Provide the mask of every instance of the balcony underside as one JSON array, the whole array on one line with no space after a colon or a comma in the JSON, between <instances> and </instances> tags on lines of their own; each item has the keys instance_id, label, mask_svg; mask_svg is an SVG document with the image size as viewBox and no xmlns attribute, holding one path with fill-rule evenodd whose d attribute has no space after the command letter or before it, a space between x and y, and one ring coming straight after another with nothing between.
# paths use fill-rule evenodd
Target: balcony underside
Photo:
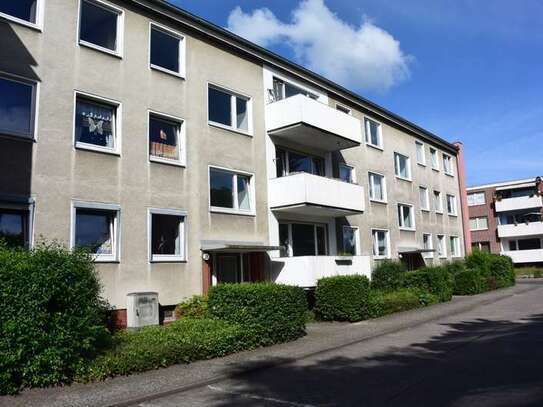
<instances>
[{"instance_id":1,"label":"balcony underside","mask_svg":"<svg viewBox=\"0 0 543 407\"><path fill-rule=\"evenodd\" d=\"M278 141L285 141L305 146L310 146L321 151L328 152L340 150L355 147L361 144L353 140L311 125L303 122L299 122L291 125L269 131L270 136Z\"/></svg>"},{"instance_id":2,"label":"balcony underside","mask_svg":"<svg viewBox=\"0 0 543 407\"><path fill-rule=\"evenodd\" d=\"M327 217L338 217L354 215L363 213L364 211L347 208L325 206L313 203L309 203L305 203L293 204L284 206L272 207L272 211L287 215L287 214L298 215L305 215Z\"/></svg>"}]
</instances>

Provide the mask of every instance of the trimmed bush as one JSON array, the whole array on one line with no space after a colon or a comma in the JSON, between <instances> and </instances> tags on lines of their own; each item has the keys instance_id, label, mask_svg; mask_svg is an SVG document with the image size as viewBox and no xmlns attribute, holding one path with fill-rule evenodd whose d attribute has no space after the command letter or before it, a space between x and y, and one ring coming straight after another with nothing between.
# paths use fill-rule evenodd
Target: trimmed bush
<instances>
[{"instance_id":1,"label":"trimmed bush","mask_svg":"<svg viewBox=\"0 0 543 407\"><path fill-rule=\"evenodd\" d=\"M465 258L465 265L467 269L476 269L482 277L487 278L491 277L491 263L493 255L487 252L478 250L473 250L473 252Z\"/></svg>"},{"instance_id":2,"label":"trimmed bush","mask_svg":"<svg viewBox=\"0 0 543 407\"><path fill-rule=\"evenodd\" d=\"M371 288L379 290L394 290L401 287L402 275L406 272L406 268L404 264L398 261L385 260L376 266L372 273Z\"/></svg>"},{"instance_id":3,"label":"trimmed bush","mask_svg":"<svg viewBox=\"0 0 543 407\"><path fill-rule=\"evenodd\" d=\"M502 288L511 286L515 284L515 275L514 266L512 260L508 256L493 255L490 260L491 279L492 277L495 282L496 288Z\"/></svg>"},{"instance_id":4,"label":"trimmed bush","mask_svg":"<svg viewBox=\"0 0 543 407\"><path fill-rule=\"evenodd\" d=\"M208 305L207 296L195 295L187 300L177 305L175 309L175 313L176 319L189 318L205 318L208 314Z\"/></svg>"},{"instance_id":5,"label":"trimmed bush","mask_svg":"<svg viewBox=\"0 0 543 407\"><path fill-rule=\"evenodd\" d=\"M488 290L488 285L487 278L481 275L480 271L476 269L466 269L468 270L459 273L455 275L454 295L472 295L481 293Z\"/></svg>"},{"instance_id":6,"label":"trimmed bush","mask_svg":"<svg viewBox=\"0 0 543 407\"><path fill-rule=\"evenodd\" d=\"M303 289L299 287L270 283L243 283L241 284L220 284L211 288L208 295L208 310L210 315L229 322L241 325L251 334L256 345L268 345L293 340L304 335L306 315L308 309L306 295Z\"/></svg>"},{"instance_id":7,"label":"trimmed bush","mask_svg":"<svg viewBox=\"0 0 543 407\"><path fill-rule=\"evenodd\" d=\"M447 301L451 300L454 289L454 280L451 273L444 267L427 267L416 271L412 271L404 273L402 281L402 285L407 288L416 288L420 290L434 295L441 301Z\"/></svg>"},{"instance_id":8,"label":"trimmed bush","mask_svg":"<svg viewBox=\"0 0 543 407\"><path fill-rule=\"evenodd\" d=\"M12 249L0 244L0 393L13 393L25 386L46 386L70 381L77 369L111 338L105 327L106 305L100 296L100 287L91 257L82 251L71 252L56 244L38 244L34 250Z\"/></svg>"},{"instance_id":9,"label":"trimmed bush","mask_svg":"<svg viewBox=\"0 0 543 407\"><path fill-rule=\"evenodd\" d=\"M409 310L437 302L437 298L421 291L421 290L410 288L403 288L395 291L390 291L372 290L369 296L368 312L367 317L370 318L375 318L398 312ZM422 298L424 302L421 301Z\"/></svg>"},{"instance_id":10,"label":"trimmed bush","mask_svg":"<svg viewBox=\"0 0 543 407\"><path fill-rule=\"evenodd\" d=\"M324 320L348 321L352 322L359 321L365 318L367 314L368 297L370 284L367 277L358 275L351 275L347 276L337 276L321 278L317 283L315 294L315 306L314 310L318 318Z\"/></svg>"}]
</instances>

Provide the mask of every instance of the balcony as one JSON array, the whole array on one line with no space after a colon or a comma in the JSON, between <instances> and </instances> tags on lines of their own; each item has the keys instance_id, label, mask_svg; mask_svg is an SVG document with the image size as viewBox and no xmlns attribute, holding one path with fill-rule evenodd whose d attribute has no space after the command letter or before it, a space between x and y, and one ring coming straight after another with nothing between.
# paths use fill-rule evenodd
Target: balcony
<instances>
[{"instance_id":1,"label":"balcony","mask_svg":"<svg viewBox=\"0 0 543 407\"><path fill-rule=\"evenodd\" d=\"M268 133L276 138L304 146L309 146L325 152L335 151L360 145L362 140L362 126L359 120L327 105L303 95L296 95L266 105L266 129Z\"/></svg>"},{"instance_id":2,"label":"balcony","mask_svg":"<svg viewBox=\"0 0 543 407\"><path fill-rule=\"evenodd\" d=\"M298 173L269 180L269 204L272 211L292 214L337 217L351 215L364 212L364 190L362 186L306 173Z\"/></svg>"},{"instance_id":3,"label":"balcony","mask_svg":"<svg viewBox=\"0 0 543 407\"><path fill-rule=\"evenodd\" d=\"M534 249L532 250L506 251L504 251L500 254L511 257L514 263L526 263L543 262L543 249Z\"/></svg>"},{"instance_id":4,"label":"balcony","mask_svg":"<svg viewBox=\"0 0 543 407\"><path fill-rule=\"evenodd\" d=\"M350 275L357 274L371 277L370 256L354 256L350 257L338 256L301 256L299 257L288 257L272 259L272 280L277 283L293 285L304 287L315 287L319 278L340 275Z\"/></svg>"},{"instance_id":5,"label":"balcony","mask_svg":"<svg viewBox=\"0 0 543 407\"><path fill-rule=\"evenodd\" d=\"M533 195L535 196L525 196L510 198L504 198L500 200L496 200L495 205L496 212L501 212L519 210L525 209L540 208L543 206L543 202L541 196Z\"/></svg>"},{"instance_id":6,"label":"balcony","mask_svg":"<svg viewBox=\"0 0 543 407\"><path fill-rule=\"evenodd\" d=\"M516 224L498 225L498 237L502 238L517 237L539 235L543 235L543 222L540 221L538 222L520 223Z\"/></svg>"}]
</instances>

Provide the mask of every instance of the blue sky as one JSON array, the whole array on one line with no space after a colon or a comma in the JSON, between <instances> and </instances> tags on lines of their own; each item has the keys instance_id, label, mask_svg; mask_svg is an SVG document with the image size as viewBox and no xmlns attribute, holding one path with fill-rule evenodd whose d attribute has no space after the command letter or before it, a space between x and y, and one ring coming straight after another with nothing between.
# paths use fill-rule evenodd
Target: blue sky
<instances>
[{"instance_id":1,"label":"blue sky","mask_svg":"<svg viewBox=\"0 0 543 407\"><path fill-rule=\"evenodd\" d=\"M501 0L486 1L472 0L412 0L408 2L397 0L310 0L306 3L297 1L197 0L171 0L177 5L214 23L233 30L288 58L320 72L358 93L450 141L461 140L465 144L468 185L518 178L525 178L543 174L541 154L543 143L543 2L538 0L520 0L516 2ZM345 67L353 68L349 73Z\"/></svg>"}]
</instances>

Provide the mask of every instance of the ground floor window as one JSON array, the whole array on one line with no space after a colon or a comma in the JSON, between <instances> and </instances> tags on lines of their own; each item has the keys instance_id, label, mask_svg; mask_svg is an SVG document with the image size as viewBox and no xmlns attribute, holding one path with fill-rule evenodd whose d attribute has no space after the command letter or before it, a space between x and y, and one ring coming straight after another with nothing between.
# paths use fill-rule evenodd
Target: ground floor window
<instances>
[{"instance_id":1,"label":"ground floor window","mask_svg":"<svg viewBox=\"0 0 543 407\"><path fill-rule=\"evenodd\" d=\"M390 256L390 247L389 234L388 230L383 230L373 229L372 232L373 254L374 257L380 257L382 258Z\"/></svg>"},{"instance_id":2,"label":"ground floor window","mask_svg":"<svg viewBox=\"0 0 543 407\"><path fill-rule=\"evenodd\" d=\"M451 256L454 257L459 257L460 255L460 242L458 237L454 236L450 236L450 238L449 239Z\"/></svg>"},{"instance_id":3,"label":"ground floor window","mask_svg":"<svg viewBox=\"0 0 543 407\"><path fill-rule=\"evenodd\" d=\"M423 256L427 258L433 258L433 246L432 235L430 234L425 233L424 235L423 233L423 247L424 251Z\"/></svg>"},{"instance_id":4,"label":"ground floor window","mask_svg":"<svg viewBox=\"0 0 543 407\"><path fill-rule=\"evenodd\" d=\"M149 214L150 232L150 261L181 261L185 260L185 238L184 234L185 216L184 212L173 210L166 210L152 209Z\"/></svg>"},{"instance_id":5,"label":"ground floor window","mask_svg":"<svg viewBox=\"0 0 543 407\"><path fill-rule=\"evenodd\" d=\"M322 224L302 223L279 223L279 234L280 244L286 248L281 255L292 256L303 256L328 255L328 242L326 225Z\"/></svg>"},{"instance_id":6,"label":"ground floor window","mask_svg":"<svg viewBox=\"0 0 543 407\"><path fill-rule=\"evenodd\" d=\"M472 243L472 249L488 252L490 252L490 242L476 242Z\"/></svg>"},{"instance_id":7,"label":"ground floor window","mask_svg":"<svg viewBox=\"0 0 543 407\"><path fill-rule=\"evenodd\" d=\"M4 241L9 247L27 247L30 241L29 237L30 233L29 229L30 213L29 209L12 209L0 208L0 241Z\"/></svg>"},{"instance_id":8,"label":"ground floor window","mask_svg":"<svg viewBox=\"0 0 543 407\"><path fill-rule=\"evenodd\" d=\"M343 226L343 251L345 255L359 255L359 231L357 227L347 226Z\"/></svg>"},{"instance_id":9,"label":"ground floor window","mask_svg":"<svg viewBox=\"0 0 543 407\"><path fill-rule=\"evenodd\" d=\"M447 257L446 247L445 242L445 236L443 235L437 235L437 247L438 255L440 258L444 258Z\"/></svg>"}]
</instances>

